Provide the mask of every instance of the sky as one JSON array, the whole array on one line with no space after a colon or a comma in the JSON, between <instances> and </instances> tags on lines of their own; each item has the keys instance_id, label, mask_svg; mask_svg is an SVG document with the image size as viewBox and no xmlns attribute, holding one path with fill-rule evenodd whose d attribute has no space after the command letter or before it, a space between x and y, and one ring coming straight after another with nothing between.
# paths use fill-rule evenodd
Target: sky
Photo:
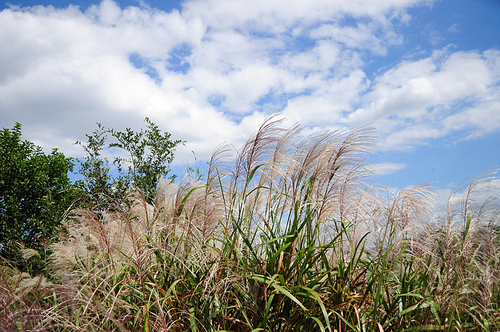
<instances>
[{"instance_id":1,"label":"sky","mask_svg":"<svg viewBox=\"0 0 500 332\"><path fill-rule=\"evenodd\" d=\"M116 1L14 0L2 3L0 17L0 128L12 128L16 122L22 123L23 137L48 150L57 148L68 156L83 157L83 149L73 144L95 130L97 122L117 130L144 128L143 118L148 117L176 139L186 140L187 144L177 149L172 171L179 173L194 163L193 150L202 169L218 144L229 142L238 149L270 114L279 111L286 120L285 127L299 122L306 133L322 130L341 130L369 125L375 127L380 138L376 156L368 157L378 170L377 180L380 185L399 189L409 185L430 183L437 196L437 205L443 207L450 192L461 182L500 166L500 0L294 0L280 1L264 0ZM494 193L500 194L500 180L494 179L488 182Z\"/></svg>"}]
</instances>

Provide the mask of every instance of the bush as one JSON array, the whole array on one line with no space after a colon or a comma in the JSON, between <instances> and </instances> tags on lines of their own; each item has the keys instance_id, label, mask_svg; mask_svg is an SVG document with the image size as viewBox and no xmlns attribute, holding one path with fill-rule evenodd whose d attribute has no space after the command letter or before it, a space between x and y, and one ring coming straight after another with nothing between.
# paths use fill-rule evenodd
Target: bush
<instances>
[{"instance_id":1,"label":"bush","mask_svg":"<svg viewBox=\"0 0 500 332\"><path fill-rule=\"evenodd\" d=\"M21 247L36 249L40 254L44 256L51 238L58 233L61 221L64 217L64 213L78 196L78 188L71 183L67 173L73 170L73 161L54 149L51 154L46 155L41 148L26 140L21 139L21 124L16 123L13 129L3 128L0 134L0 255L18 264L21 269L26 270L31 266L22 258ZM31 270L38 271L43 269L43 264L32 264Z\"/></svg>"}]
</instances>

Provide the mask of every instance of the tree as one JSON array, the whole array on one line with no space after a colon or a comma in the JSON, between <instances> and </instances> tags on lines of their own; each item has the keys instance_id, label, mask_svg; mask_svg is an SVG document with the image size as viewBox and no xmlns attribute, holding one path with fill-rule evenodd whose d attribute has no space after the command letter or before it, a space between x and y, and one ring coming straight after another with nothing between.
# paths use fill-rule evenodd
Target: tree
<instances>
[{"instance_id":1,"label":"tree","mask_svg":"<svg viewBox=\"0 0 500 332\"><path fill-rule=\"evenodd\" d=\"M90 205L95 207L96 205L109 203L109 199L113 199L112 181L112 177L110 173L111 168L107 159L102 157L102 151L106 143L107 133L108 132L103 125L97 122L98 128L91 135L87 134L87 143L83 144L82 142L78 141L74 144L81 145L86 153L86 157L78 160L80 165L79 174L83 175L84 179L84 184L82 186L89 196Z\"/></svg>"},{"instance_id":2,"label":"tree","mask_svg":"<svg viewBox=\"0 0 500 332\"><path fill-rule=\"evenodd\" d=\"M106 129L102 124L97 123L98 128L91 135L87 134L87 143L77 142L75 144L82 145L87 155L80 162L80 172L84 177L87 191L93 197L101 202L111 199L121 201L130 190L139 190L151 201L155 195L160 177L167 177L170 170L169 166L174 157L175 147L184 141L180 140L171 140L171 134L161 132L158 126L146 117L146 130L141 129L139 133L128 128L123 132L112 129ZM112 175L111 166L108 160L102 157L102 153L105 148L117 148L126 154L128 158L114 157L113 164L116 168L116 176ZM109 133L116 141L105 145Z\"/></svg>"},{"instance_id":3,"label":"tree","mask_svg":"<svg viewBox=\"0 0 500 332\"><path fill-rule=\"evenodd\" d=\"M21 124L16 123L12 129L4 128L0 132L0 255L10 260L19 260L20 255L17 244L21 243L28 247L42 252L50 238L56 234L58 230L65 211L69 208L78 195L77 190L68 177L68 172L73 171L74 164L71 158L66 157L55 148L47 156L41 148L29 141L21 139Z\"/></svg>"}]
</instances>

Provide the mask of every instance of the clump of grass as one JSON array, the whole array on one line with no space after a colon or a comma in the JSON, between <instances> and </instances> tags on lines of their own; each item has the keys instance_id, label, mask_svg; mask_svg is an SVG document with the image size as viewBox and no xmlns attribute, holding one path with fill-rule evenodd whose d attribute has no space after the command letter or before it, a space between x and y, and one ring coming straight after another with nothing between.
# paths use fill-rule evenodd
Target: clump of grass
<instances>
[{"instance_id":1,"label":"clump of grass","mask_svg":"<svg viewBox=\"0 0 500 332\"><path fill-rule=\"evenodd\" d=\"M499 327L498 211L493 199L487 199L482 206L471 204L474 190L482 181L473 182L465 199L456 203L463 208L457 215L452 208L443 222L434 224L431 218L432 198L426 186L409 187L383 200L383 193L364 181L372 172L364 157L375 149L376 138L371 127L342 132L326 131L303 137L298 126L281 129L281 120L271 116L231 159L229 145L221 145L212 156L205 182L197 182L188 176L178 184L162 180L155 200L131 193L129 206L100 207L73 212L66 225L67 235L53 245L50 269L51 293L46 292L37 300L41 307L32 323L34 328L63 331L373 331L432 330L465 331L494 330Z\"/></svg>"},{"instance_id":2,"label":"clump of grass","mask_svg":"<svg viewBox=\"0 0 500 332\"><path fill-rule=\"evenodd\" d=\"M498 196L492 195L490 190L484 191L485 187L493 178L490 172L472 180L471 184L466 187L462 194L455 190L450 196L447 213L434 223L424 232L416 235L414 242L414 249L420 265L426 269L426 291L434 308L433 313L435 320L450 330L457 329L497 330L500 326L500 315L498 314L500 306L500 239L498 231L500 224L500 211L498 203Z\"/></svg>"},{"instance_id":3,"label":"clump of grass","mask_svg":"<svg viewBox=\"0 0 500 332\"><path fill-rule=\"evenodd\" d=\"M26 272L22 273L7 264L0 266L0 331L45 331L46 319L46 312L50 311L55 298L61 298L65 296L64 292L60 293L64 287L61 285L54 285L43 275L32 277Z\"/></svg>"}]
</instances>

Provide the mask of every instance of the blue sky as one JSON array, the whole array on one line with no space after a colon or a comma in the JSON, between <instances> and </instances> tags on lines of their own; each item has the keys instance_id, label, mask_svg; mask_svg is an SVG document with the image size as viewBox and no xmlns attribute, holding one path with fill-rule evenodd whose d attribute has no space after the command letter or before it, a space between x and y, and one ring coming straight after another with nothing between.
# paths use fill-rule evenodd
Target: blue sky
<instances>
[{"instance_id":1,"label":"blue sky","mask_svg":"<svg viewBox=\"0 0 500 332\"><path fill-rule=\"evenodd\" d=\"M239 147L269 114L279 109L290 125L298 121L307 131L354 128L372 123L381 137L377 156L369 158L378 168L382 185L395 188L430 182L441 206L453 188L465 179L500 166L500 2L492 0L387 0L241 1L237 0L147 1L19 1L3 2L0 14L0 127L12 127L16 121L22 123L24 136L47 149L57 147L69 156L82 156L81 148L72 144L94 130L96 121L114 129L141 128L145 116L149 117L174 138L187 140L188 144L177 151L174 167L177 173L193 162L192 150L201 163L207 160L216 146L225 141ZM499 180L491 180L490 185L496 193L500 193Z\"/></svg>"}]
</instances>

